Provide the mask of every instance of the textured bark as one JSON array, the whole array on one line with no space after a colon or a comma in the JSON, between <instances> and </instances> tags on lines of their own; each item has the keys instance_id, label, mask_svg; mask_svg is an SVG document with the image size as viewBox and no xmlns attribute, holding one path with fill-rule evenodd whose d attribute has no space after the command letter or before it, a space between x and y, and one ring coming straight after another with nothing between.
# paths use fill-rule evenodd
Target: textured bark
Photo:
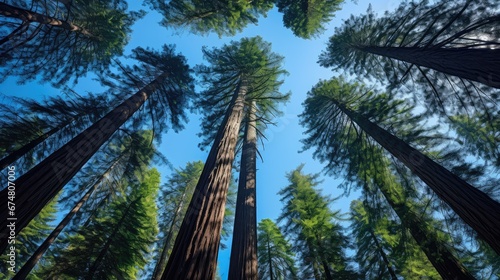
<instances>
[{"instance_id":1,"label":"textured bark","mask_svg":"<svg viewBox=\"0 0 500 280\"><path fill-rule=\"evenodd\" d=\"M110 172L116 165L118 161L115 161L99 178L96 182L77 203L73 208L61 221L58 225L45 240L37 249L31 256L30 258L16 274L12 280L18 280L25 279L44 254L53 243L62 231L69 223L71 220L86 202L97 188L104 178L106 178Z\"/></svg>"},{"instance_id":2,"label":"textured bark","mask_svg":"<svg viewBox=\"0 0 500 280\"><path fill-rule=\"evenodd\" d=\"M395 59L436 70L448 74L473 81L479 82L494 88L500 88L500 49L492 49L486 48L476 49L454 48L444 48L402 47L386 47L364 46L356 48L362 51Z\"/></svg>"},{"instance_id":3,"label":"textured bark","mask_svg":"<svg viewBox=\"0 0 500 280\"><path fill-rule=\"evenodd\" d=\"M216 136L186 214L178 234L170 257L161 279L165 280L176 279L203 280L215 278L220 235L224 215L226 198L231 177L231 171L235 153L235 148L244 111L244 103L247 90L246 85L240 82Z\"/></svg>"},{"instance_id":4,"label":"textured bark","mask_svg":"<svg viewBox=\"0 0 500 280\"><path fill-rule=\"evenodd\" d=\"M151 94L168 75L163 74L122 103L102 118L45 159L14 182L16 186L16 195L14 201L16 206L15 217L15 233L19 233L64 186L116 131L126 121L141 107ZM1 233L0 252L4 251L8 244L9 229L7 225L11 222L7 207L0 209L0 227ZM7 205L8 193L6 188L0 192L0 205Z\"/></svg>"},{"instance_id":5,"label":"textured bark","mask_svg":"<svg viewBox=\"0 0 500 280\"><path fill-rule=\"evenodd\" d=\"M63 20L58 19L48 16L34 12L21 8L12 6L4 3L0 3L0 15L7 17L16 18L21 20L24 22L34 22L53 26L57 27L73 32L79 32L87 36L92 36L92 34L87 30L70 22Z\"/></svg>"},{"instance_id":6,"label":"textured bark","mask_svg":"<svg viewBox=\"0 0 500 280\"><path fill-rule=\"evenodd\" d=\"M337 103L338 107L353 121L384 148L406 165L412 172L420 178L468 224L477 231L478 235L492 246L496 250L500 249L500 204L491 198L418 151L411 147L402 140L389 133L360 114L352 111ZM423 223L417 214L407 210L406 206L401 202L394 201L391 197L390 189L384 188L384 184L379 184L384 195L396 212L405 226L411 231L412 235L420 246L436 269L444 279L475 279L446 248L439 243L436 234L427 231L422 227Z\"/></svg>"},{"instance_id":7,"label":"textured bark","mask_svg":"<svg viewBox=\"0 0 500 280\"><path fill-rule=\"evenodd\" d=\"M394 280L398 280L397 276L394 271L384 251L371 228L368 229L370 235L376 244L377 250L380 254L383 260L386 265L388 271L391 276L391 279Z\"/></svg>"},{"instance_id":8,"label":"textured bark","mask_svg":"<svg viewBox=\"0 0 500 280\"><path fill-rule=\"evenodd\" d=\"M172 238L174 234L173 233L176 222L177 223L178 219L183 207L184 203L185 195L186 197L187 188L184 188L184 191L182 195L179 203L176 207L176 210L171 222L169 229L168 234L165 239L164 246L163 246L160 258L155 266L151 280L160 280L165 268L167 261L168 254L168 250L170 247Z\"/></svg>"},{"instance_id":9,"label":"textured bark","mask_svg":"<svg viewBox=\"0 0 500 280\"><path fill-rule=\"evenodd\" d=\"M245 137L242 150L241 163L238 188L233 234L230 262L228 277L229 279L252 280L257 280L258 275L257 266L257 230L256 207L256 170L257 140L255 116L256 107L253 101L246 119Z\"/></svg>"}]
</instances>

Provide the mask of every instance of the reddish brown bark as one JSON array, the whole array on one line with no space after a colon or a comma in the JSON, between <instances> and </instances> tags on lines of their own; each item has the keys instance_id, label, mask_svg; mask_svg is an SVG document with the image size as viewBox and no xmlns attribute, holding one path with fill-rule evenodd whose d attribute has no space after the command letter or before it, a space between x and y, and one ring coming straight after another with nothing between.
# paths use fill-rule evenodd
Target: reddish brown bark
<instances>
[{"instance_id":1,"label":"reddish brown bark","mask_svg":"<svg viewBox=\"0 0 500 280\"><path fill-rule=\"evenodd\" d=\"M70 22L58 19L21 8L12 6L5 3L0 3L0 15L7 17L16 18L21 20L24 22L33 22L59 27L66 30L73 32L79 32L87 36L92 36L92 34L87 30Z\"/></svg>"},{"instance_id":2,"label":"reddish brown bark","mask_svg":"<svg viewBox=\"0 0 500 280\"><path fill-rule=\"evenodd\" d=\"M25 279L44 254L53 243L62 231L69 223L71 220L86 202L97 188L104 178L106 178L110 172L116 165L118 161L115 161L99 178L94 184L77 203L73 208L61 221L58 225L45 240L37 249L31 256L29 260L25 263L12 280L18 280Z\"/></svg>"},{"instance_id":3,"label":"reddish brown bark","mask_svg":"<svg viewBox=\"0 0 500 280\"><path fill-rule=\"evenodd\" d=\"M444 48L402 47L386 47L365 46L356 48L362 51L407 62L413 64L433 69L437 71L473 81L482 83L491 87L500 88L500 49L495 49L483 48L477 49L455 48Z\"/></svg>"},{"instance_id":4,"label":"reddish brown bark","mask_svg":"<svg viewBox=\"0 0 500 280\"><path fill-rule=\"evenodd\" d=\"M217 259L220 240L220 235L225 209L226 198L231 178L231 171L235 153L235 149L241 122L243 117L245 97L247 90L246 86L240 83L232 99L221 126L218 131L202 172L186 214L178 234L170 257L161 279L165 280L176 279L184 279L197 280L214 279L216 272Z\"/></svg>"},{"instance_id":5,"label":"reddish brown bark","mask_svg":"<svg viewBox=\"0 0 500 280\"><path fill-rule=\"evenodd\" d=\"M242 150L241 163L238 188L233 234L230 262L228 277L229 279L252 280L257 280L258 275L257 266L257 230L256 207L256 167L257 143L255 115L255 103L253 101L247 117L245 132L245 137Z\"/></svg>"},{"instance_id":6,"label":"reddish brown bark","mask_svg":"<svg viewBox=\"0 0 500 280\"><path fill-rule=\"evenodd\" d=\"M155 80L133 95L91 126L71 140L44 160L15 181L16 191L14 201L16 208L15 215L10 215L6 206L0 210L0 227L1 233L0 252L4 251L8 244L9 229L7 225L12 222L9 218L15 217L15 234L19 233L41 210L47 203L51 201L64 186L115 132L118 128L136 112L165 78L168 74L162 74ZM0 192L0 205L7 205L8 194L6 188Z\"/></svg>"},{"instance_id":7,"label":"reddish brown bark","mask_svg":"<svg viewBox=\"0 0 500 280\"><path fill-rule=\"evenodd\" d=\"M483 192L469 184L434 161L417 150L413 148L403 141L372 122L360 114L347 109L344 105L337 104L342 111L362 129L384 148L398 159L422 180L470 226L476 231L479 237L485 241L500 255L500 203L494 200Z\"/></svg>"}]
</instances>

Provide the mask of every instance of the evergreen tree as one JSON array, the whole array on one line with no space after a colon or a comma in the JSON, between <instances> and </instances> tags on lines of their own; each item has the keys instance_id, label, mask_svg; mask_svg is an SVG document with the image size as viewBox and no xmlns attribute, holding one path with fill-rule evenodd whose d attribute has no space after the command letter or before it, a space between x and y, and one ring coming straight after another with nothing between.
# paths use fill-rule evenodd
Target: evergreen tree
<instances>
[{"instance_id":1,"label":"evergreen tree","mask_svg":"<svg viewBox=\"0 0 500 280\"><path fill-rule=\"evenodd\" d=\"M146 0L152 7L162 13L164 17L162 24L167 27L188 27L191 32L202 34L206 34L210 32L215 32L220 36L227 35L231 36L241 31L250 23L257 24L258 17L261 15L265 16L269 10L273 7L273 0L242 1L220 0L210 0L206 1L194 0L173 0L169 1L163 0Z\"/></svg>"},{"instance_id":2,"label":"evergreen tree","mask_svg":"<svg viewBox=\"0 0 500 280\"><path fill-rule=\"evenodd\" d=\"M185 58L180 55L175 55L171 47L164 46L163 52L160 53L140 48L136 49L135 54L136 59L142 63L135 67L142 67L144 71L153 70L161 72L158 76L152 78L146 85L124 101L103 117L71 140L29 171L15 181L17 190L16 203L19 210L16 214L19 219L16 230L20 230L42 209L44 205L58 193L64 186L118 129L139 110L151 95L162 103L156 104L163 108L157 111L155 117L165 118L168 111L171 122L174 127L179 128L180 122L184 117L184 108L192 90L192 79L189 74L189 69L185 62ZM2 210L0 217L2 217L3 233L6 228L7 211ZM3 238L0 249L5 248L7 239ZM4 189L0 193L4 194L3 200L7 201L7 193ZM34 197L38 198L31 200L37 202L26 204ZM160 128L165 128L165 124Z\"/></svg>"},{"instance_id":3,"label":"evergreen tree","mask_svg":"<svg viewBox=\"0 0 500 280\"><path fill-rule=\"evenodd\" d=\"M498 56L499 33L498 1L490 0L426 1L405 1L393 12L387 13L382 17L378 17L370 10L364 15L356 17L352 16L340 27L335 29L335 33L330 39L327 51L321 55L320 60L322 66L348 70L351 74L362 75L383 81L387 79L391 87L404 92L406 85L413 83L417 86L407 89L407 94L423 95L431 113L441 112L450 115L469 112L474 109L484 111L499 97L488 87L500 88L500 82Z\"/></svg>"},{"instance_id":4,"label":"evergreen tree","mask_svg":"<svg viewBox=\"0 0 500 280\"><path fill-rule=\"evenodd\" d=\"M10 244L15 246L16 250L16 254L14 270L17 274L21 266L31 255L36 249L39 242L41 242L46 235L50 233L51 228L49 224L51 222L55 219L57 210L57 198L48 204L42 210L16 237L15 244ZM0 260L6 265L0 266L0 276L4 279L10 279L14 276L13 272L7 269L10 265L8 255L7 257L8 249L2 252Z\"/></svg>"},{"instance_id":5,"label":"evergreen tree","mask_svg":"<svg viewBox=\"0 0 500 280\"><path fill-rule=\"evenodd\" d=\"M294 255L292 251L292 247L282 234L277 225L271 219L264 219L259 222L258 229L258 251L259 273L259 279L279 280L292 279L298 279L298 273L294 263Z\"/></svg>"},{"instance_id":6,"label":"evergreen tree","mask_svg":"<svg viewBox=\"0 0 500 280\"><path fill-rule=\"evenodd\" d=\"M327 81L322 81L312 89L305 103L306 109L302 116L304 125L307 127L309 136L304 142L306 147L316 146L315 156L323 161L327 161L330 170L336 167L339 158L350 158L349 162L361 163L369 161L362 152L359 158L351 158L344 152L352 147L344 145L347 141L354 144L361 139L372 139L405 165L417 176L421 179L469 225L477 232L479 237L487 242L495 251L500 252L500 246L498 242L500 235L500 214L500 204L484 193L466 182L442 166L409 145L404 141L378 125L370 119L377 119L367 105L376 101L376 98L370 98L374 93L358 84L349 84L340 79L334 79ZM400 118L399 122L408 122L408 119ZM385 104L379 102L379 106Z\"/></svg>"},{"instance_id":7,"label":"evergreen tree","mask_svg":"<svg viewBox=\"0 0 500 280\"><path fill-rule=\"evenodd\" d=\"M28 4L24 1L14 0L12 4L0 3L0 18L2 22L0 30L0 63L4 68L0 75L0 80L5 79L7 75L17 75L21 77L21 82L36 78L39 73L45 81L52 81L60 85L72 78L84 75L87 71L95 69L102 69L110 63L113 57L121 55L124 47L128 41L128 35L131 31L132 24L139 18L143 16L143 12L127 12L127 5L126 1L100 0L88 0L35 2Z\"/></svg>"},{"instance_id":8,"label":"evergreen tree","mask_svg":"<svg viewBox=\"0 0 500 280\"><path fill-rule=\"evenodd\" d=\"M319 1L305 0L296 1L288 0L277 0L276 3L279 11L283 13L283 20L284 26L291 29L296 36L307 39L317 36L325 30L324 25L330 21L334 15L335 12L340 9L340 6L345 0L323 0Z\"/></svg>"},{"instance_id":9,"label":"evergreen tree","mask_svg":"<svg viewBox=\"0 0 500 280\"><path fill-rule=\"evenodd\" d=\"M271 52L270 44L266 43L259 37L241 39L241 41L210 51L204 48L203 53L211 66L199 66L197 70L202 79L202 83L208 86L197 102L197 107L202 109L206 117L202 125L205 131L210 131L206 134L205 143L213 142L201 176L177 237L173 250L162 279L184 278L195 279L212 279L215 274L221 226L223 222L224 208L229 184L231 177L231 170L235 155L235 148L246 106L253 100L262 100L271 99L280 94L277 90L281 82L277 80L284 71L279 68L283 58ZM219 127L215 136L214 125Z\"/></svg>"},{"instance_id":10,"label":"evergreen tree","mask_svg":"<svg viewBox=\"0 0 500 280\"><path fill-rule=\"evenodd\" d=\"M90 279L136 279L138 273L147 263L145 256L150 249L157 231L157 223L156 219L157 209L155 202L160 182L160 173L155 169L151 169L144 174L140 184L131 187L127 196L113 202L108 209L101 209L95 218L85 227L81 227L76 234L70 236L65 240L68 244L64 250L55 256L53 265L44 272L45 278L56 279L81 278Z\"/></svg>"},{"instance_id":11,"label":"evergreen tree","mask_svg":"<svg viewBox=\"0 0 500 280\"><path fill-rule=\"evenodd\" d=\"M302 173L302 166L299 166L297 169L288 174L290 185L284 188L278 193L282 196L281 200L284 204L283 210L278 220L286 222L282 230L286 233L294 236L294 250L298 253L301 260L301 269L303 272L303 277L307 278L312 276L316 279L352 279L356 274L348 267L345 251L348 245L347 238L344 234L341 226L335 221L340 219L340 213L329 210L329 204L334 201L320 194L320 192L314 187L318 185L317 175L307 175Z\"/></svg>"},{"instance_id":12,"label":"evergreen tree","mask_svg":"<svg viewBox=\"0 0 500 280\"><path fill-rule=\"evenodd\" d=\"M98 211L97 207L83 207L89 199L97 206L102 207L102 200L95 197L108 197L113 195L113 192L123 192L126 190L116 190L117 188L112 186L119 186L125 179L129 182L134 182L137 174L144 171L155 154L155 148L151 145L152 135L151 130L132 134L124 139L121 144L114 147L107 147L106 153L112 158L109 162L103 162L101 166L107 169L103 172L97 171L99 164L92 164L92 170L99 175L86 173L88 180L83 180L82 184L74 190L69 192L66 197L73 197L80 193L85 192L85 194L76 202L72 208L32 255L30 258L17 273L15 279L23 279L26 277L59 235L72 220L75 215L80 214L80 220L82 206L85 212L91 212ZM86 220L92 219L92 213Z\"/></svg>"}]
</instances>

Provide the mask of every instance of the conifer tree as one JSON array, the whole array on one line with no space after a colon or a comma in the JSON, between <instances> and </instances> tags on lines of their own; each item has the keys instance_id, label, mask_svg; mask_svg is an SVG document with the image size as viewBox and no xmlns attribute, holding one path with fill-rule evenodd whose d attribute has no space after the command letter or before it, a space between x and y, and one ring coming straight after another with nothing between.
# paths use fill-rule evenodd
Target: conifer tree
<instances>
[{"instance_id":1,"label":"conifer tree","mask_svg":"<svg viewBox=\"0 0 500 280\"><path fill-rule=\"evenodd\" d=\"M292 279L298 279L298 272L294 262L294 256L291 245L282 234L278 226L271 219L264 219L259 222L258 229L258 250L259 272L259 279L279 280Z\"/></svg>"},{"instance_id":2,"label":"conifer tree","mask_svg":"<svg viewBox=\"0 0 500 280\"><path fill-rule=\"evenodd\" d=\"M234 42L219 49L203 50L205 57L211 65L199 66L197 70L208 89L204 91L197 103L206 117L202 125L205 131L210 131L205 136L205 143L213 142L201 176L177 237L173 250L162 279L182 278L197 279L212 279L215 275L220 234L224 213L224 209L228 188L231 178L231 170L235 155L235 149L240 130L240 126L246 110L246 106L253 100L263 100L270 99L282 95L277 91L281 83L278 79L284 72L281 68L282 57L271 52L270 45L258 37L244 38L238 42ZM215 123L218 130L213 130Z\"/></svg>"}]
</instances>

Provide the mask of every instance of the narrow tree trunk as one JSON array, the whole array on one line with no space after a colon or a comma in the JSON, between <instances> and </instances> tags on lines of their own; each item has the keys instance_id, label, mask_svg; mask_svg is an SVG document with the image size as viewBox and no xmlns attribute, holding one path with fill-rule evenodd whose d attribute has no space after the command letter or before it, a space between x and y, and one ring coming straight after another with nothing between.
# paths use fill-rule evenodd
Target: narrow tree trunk
<instances>
[{"instance_id":1,"label":"narrow tree trunk","mask_svg":"<svg viewBox=\"0 0 500 280\"><path fill-rule=\"evenodd\" d=\"M268 260L269 270L270 276L270 280L274 280L273 269L272 261L272 257L270 245L269 240L270 242L270 237L268 233L267 235L268 239L267 242Z\"/></svg>"},{"instance_id":2,"label":"narrow tree trunk","mask_svg":"<svg viewBox=\"0 0 500 280\"><path fill-rule=\"evenodd\" d=\"M154 280L160 280L162 275L164 271L167 260L168 249L170 246L173 235L174 228L180 214L182 210L184 203L185 195L186 197L187 188L184 188L184 191L182 195L179 203L176 208L176 210L169 228L168 234L165 239L163 248L162 249L161 255L156 265L151 279Z\"/></svg>"},{"instance_id":3,"label":"narrow tree trunk","mask_svg":"<svg viewBox=\"0 0 500 280\"><path fill-rule=\"evenodd\" d=\"M445 48L401 47L387 47L363 46L356 48L362 51L395 59L436 70L448 74L473 81L479 82L494 88L500 88L500 49L481 48L479 49Z\"/></svg>"},{"instance_id":4,"label":"narrow tree trunk","mask_svg":"<svg viewBox=\"0 0 500 280\"><path fill-rule=\"evenodd\" d=\"M21 8L12 6L4 3L0 3L0 15L6 17L16 18L25 22L33 22L59 27L66 30L73 32L78 32L83 34L87 36L92 36L92 34L87 30L70 22L63 20L58 19L48 16L34 12Z\"/></svg>"},{"instance_id":5,"label":"narrow tree trunk","mask_svg":"<svg viewBox=\"0 0 500 280\"><path fill-rule=\"evenodd\" d=\"M20 158L51 136L67 125L71 123L73 119L63 123L49 130L48 132L44 133L18 149L14 151L7 156L0 160L0 170L5 168Z\"/></svg>"},{"instance_id":6,"label":"narrow tree trunk","mask_svg":"<svg viewBox=\"0 0 500 280\"><path fill-rule=\"evenodd\" d=\"M377 239L376 235L374 233L370 227L368 230L370 234L376 245L377 249L379 252L383 260L386 265L388 271L391 276L391 279L394 280L398 280L397 276L394 271L382 247Z\"/></svg>"},{"instance_id":7,"label":"narrow tree trunk","mask_svg":"<svg viewBox=\"0 0 500 280\"><path fill-rule=\"evenodd\" d=\"M477 232L479 237L485 241L500 255L500 203L494 200L486 194L466 182L406 143L372 122L360 114L352 111L342 105L337 103L338 107L352 120L384 148L398 159L429 186L433 191L457 213L463 220Z\"/></svg>"},{"instance_id":8,"label":"narrow tree trunk","mask_svg":"<svg viewBox=\"0 0 500 280\"><path fill-rule=\"evenodd\" d=\"M8 237L10 233L9 225L15 224L15 234L19 233L64 186L116 131L128 119L141 107L151 94L167 76L166 72L122 103L102 118L45 159L14 182L16 187L14 202L16 207L15 213L10 213L6 206L0 210L0 225L1 235L0 252L4 251L8 244ZM7 205L8 193L7 188L0 192L0 205Z\"/></svg>"},{"instance_id":9,"label":"narrow tree trunk","mask_svg":"<svg viewBox=\"0 0 500 280\"><path fill-rule=\"evenodd\" d=\"M141 197L139 197L130 202L117 224L114 226L114 230L112 232L108 237L106 242L102 249L90 268L88 274L85 278L89 280L95 279L94 278L94 274L96 273L97 269L102 261L109 250L110 247L113 242L116 235L122 227L122 225L126 218L127 218L131 208L133 204L137 202Z\"/></svg>"},{"instance_id":10,"label":"narrow tree trunk","mask_svg":"<svg viewBox=\"0 0 500 280\"><path fill-rule=\"evenodd\" d=\"M176 239L172 253L162 278L163 280L178 279L202 280L215 278L220 235L224 215L226 198L231 176L232 164L234 160L235 148L243 114L245 97L247 90L245 83L240 82L216 136L193 196Z\"/></svg>"},{"instance_id":11,"label":"narrow tree trunk","mask_svg":"<svg viewBox=\"0 0 500 280\"><path fill-rule=\"evenodd\" d=\"M326 280L333 280L328 262L323 252L324 252L323 248L319 234L316 233L315 235L316 239L317 252L318 252L320 259L321 264L323 267L324 275Z\"/></svg>"},{"instance_id":12,"label":"narrow tree trunk","mask_svg":"<svg viewBox=\"0 0 500 280\"><path fill-rule=\"evenodd\" d=\"M92 194L97 188L104 178L106 178L112 169L116 166L118 161L115 161L99 178L73 208L63 219L58 225L45 240L37 249L31 256L30 258L17 273L12 280L20 280L25 279L44 254L53 243L62 231L69 223L74 216L81 208L86 202Z\"/></svg>"},{"instance_id":13,"label":"narrow tree trunk","mask_svg":"<svg viewBox=\"0 0 500 280\"><path fill-rule=\"evenodd\" d=\"M250 108L247 117L245 133L245 137L242 150L241 163L234 224L231 252L229 271L228 275L229 279L252 280L257 280L258 273L257 270L257 237L256 200L256 168L257 142L255 113L256 109L255 101L253 101Z\"/></svg>"}]
</instances>

